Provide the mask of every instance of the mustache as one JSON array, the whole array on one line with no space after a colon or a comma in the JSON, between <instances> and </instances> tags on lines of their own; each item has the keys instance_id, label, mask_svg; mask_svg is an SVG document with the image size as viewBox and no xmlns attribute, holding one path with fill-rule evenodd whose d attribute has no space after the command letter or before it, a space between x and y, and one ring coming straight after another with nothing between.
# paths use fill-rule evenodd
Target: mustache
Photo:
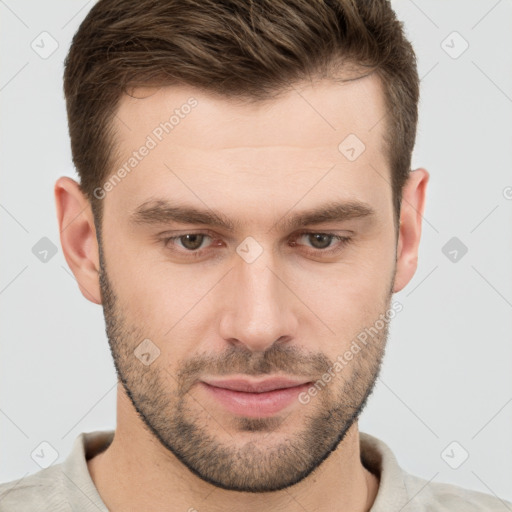
<instances>
[{"instance_id":1,"label":"mustache","mask_svg":"<svg viewBox=\"0 0 512 512\"><path fill-rule=\"evenodd\" d=\"M254 352L242 347L230 347L226 352L217 355L209 354L201 354L183 362L177 376L180 393L186 393L195 382L205 375L214 376L222 376L236 374L255 376L284 373L289 376L294 376L314 380L329 370L333 363L325 354L314 352L305 352L296 347L275 344L264 352Z\"/></svg>"}]
</instances>

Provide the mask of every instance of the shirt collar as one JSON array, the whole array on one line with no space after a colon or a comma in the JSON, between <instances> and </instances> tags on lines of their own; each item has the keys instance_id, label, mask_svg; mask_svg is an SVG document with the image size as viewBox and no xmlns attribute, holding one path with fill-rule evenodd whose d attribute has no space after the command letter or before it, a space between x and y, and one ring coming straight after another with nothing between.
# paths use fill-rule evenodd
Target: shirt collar
<instances>
[{"instance_id":1,"label":"shirt collar","mask_svg":"<svg viewBox=\"0 0 512 512\"><path fill-rule=\"evenodd\" d=\"M61 483L64 495L72 508L90 512L109 512L98 492L90 475L87 464L87 460L108 447L113 439L115 431L110 430L82 433L75 439L71 452L62 465ZM363 465L370 471L379 477L379 488L370 512L389 512L389 510L399 510L407 505L409 500L403 477L403 472L390 448L381 440L367 433L359 432L360 440L360 454Z\"/></svg>"},{"instance_id":2,"label":"shirt collar","mask_svg":"<svg viewBox=\"0 0 512 512\"><path fill-rule=\"evenodd\" d=\"M409 500L407 490L405 486L402 468L399 465L396 458L388 445L381 440L369 434L363 432L359 432L360 440L360 454L363 465L371 472L378 476L380 480L378 491L370 512L388 512L391 510L400 510L406 506Z\"/></svg>"},{"instance_id":3,"label":"shirt collar","mask_svg":"<svg viewBox=\"0 0 512 512\"><path fill-rule=\"evenodd\" d=\"M87 460L108 447L113 439L115 431L111 430L109 431L98 431L86 433L81 433L75 440L71 452L62 465L61 482L63 493L72 510L80 510L86 512L109 512L106 506L102 500L95 486L87 466Z\"/></svg>"}]
</instances>

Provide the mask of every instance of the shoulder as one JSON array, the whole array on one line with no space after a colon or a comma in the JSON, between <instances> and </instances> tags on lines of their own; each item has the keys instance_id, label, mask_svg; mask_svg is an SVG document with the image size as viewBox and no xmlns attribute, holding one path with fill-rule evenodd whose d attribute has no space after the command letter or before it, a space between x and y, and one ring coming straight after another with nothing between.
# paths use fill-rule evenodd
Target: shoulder
<instances>
[{"instance_id":1,"label":"shoulder","mask_svg":"<svg viewBox=\"0 0 512 512\"><path fill-rule=\"evenodd\" d=\"M60 463L52 465L33 474L28 474L21 478L0 484L0 512L66 512L81 511L108 512L92 480L88 469L87 460L108 447L112 440L115 430L81 433L76 437L71 450L66 459Z\"/></svg>"},{"instance_id":2,"label":"shoulder","mask_svg":"<svg viewBox=\"0 0 512 512\"><path fill-rule=\"evenodd\" d=\"M64 512L72 511L62 492L61 481L62 474L59 464L21 478L0 484L0 510L3 512L19 512L21 509L24 512Z\"/></svg>"},{"instance_id":3,"label":"shoulder","mask_svg":"<svg viewBox=\"0 0 512 512\"><path fill-rule=\"evenodd\" d=\"M443 512L473 512L512 511L512 503L493 495L480 492L468 489L452 484L430 481L414 475L410 474L404 472L404 483L411 500L409 504L410 510L415 510Z\"/></svg>"},{"instance_id":4,"label":"shoulder","mask_svg":"<svg viewBox=\"0 0 512 512\"><path fill-rule=\"evenodd\" d=\"M380 477L379 488L371 512L389 512L393 511L410 512L501 512L512 511L512 503L494 495L468 489L452 484L436 482L433 478L429 480L407 472L399 464L392 450L384 441L364 432L360 432L361 448L361 459L366 468Z\"/></svg>"}]
</instances>

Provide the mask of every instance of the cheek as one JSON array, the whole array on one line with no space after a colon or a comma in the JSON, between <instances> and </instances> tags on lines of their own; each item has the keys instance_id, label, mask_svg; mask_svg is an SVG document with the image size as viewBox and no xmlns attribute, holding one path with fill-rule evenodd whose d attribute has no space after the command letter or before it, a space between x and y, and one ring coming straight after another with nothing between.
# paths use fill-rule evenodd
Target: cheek
<instances>
[{"instance_id":1,"label":"cheek","mask_svg":"<svg viewBox=\"0 0 512 512\"><path fill-rule=\"evenodd\" d=\"M163 254L155 250L142 250L134 244L131 251L127 243L124 257L118 258L119 265L109 265L108 272L127 321L147 333L148 338L153 337L164 345L175 336L186 337L187 333L195 330L194 323L198 322L198 316L204 316L208 301L204 299L215 294L214 284L220 277L210 273L203 273L189 264L181 266L165 260Z\"/></svg>"},{"instance_id":2,"label":"cheek","mask_svg":"<svg viewBox=\"0 0 512 512\"><path fill-rule=\"evenodd\" d=\"M354 251L341 263L317 267L303 268L295 275L293 289L296 294L335 334L326 329L336 340L336 344L348 342L367 326L371 324L386 309L390 294L391 282L394 266L394 253L388 240L380 242L368 243L366 250Z\"/></svg>"},{"instance_id":3,"label":"cheek","mask_svg":"<svg viewBox=\"0 0 512 512\"><path fill-rule=\"evenodd\" d=\"M164 251L155 244L151 245L127 234L123 236L118 232L105 236L106 256L109 275L128 322L147 331L149 338L154 337L163 341L184 332L184 328L189 332L200 330L205 318L210 322L215 320L211 315L222 315L222 309L215 299L226 284L219 282L231 265L208 265L204 263L179 265L166 259ZM393 268L394 251L391 237L384 236L384 230L379 234L370 234L356 246L350 248L343 259L334 263L323 263L297 259L282 262L282 278L297 297L290 295L288 304L282 304L283 308L294 308L295 314L304 316L299 321L306 329L314 324L320 328L318 317L336 333L336 337L345 339L355 334L382 311L383 298L387 299L387 292ZM297 304L297 298L307 306Z\"/></svg>"}]
</instances>

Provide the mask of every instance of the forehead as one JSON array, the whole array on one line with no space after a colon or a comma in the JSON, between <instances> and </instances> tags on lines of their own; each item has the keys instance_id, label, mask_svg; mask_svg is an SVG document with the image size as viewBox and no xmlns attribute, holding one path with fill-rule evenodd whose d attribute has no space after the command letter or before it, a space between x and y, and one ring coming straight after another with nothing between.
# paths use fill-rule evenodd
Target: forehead
<instances>
[{"instance_id":1,"label":"forehead","mask_svg":"<svg viewBox=\"0 0 512 512\"><path fill-rule=\"evenodd\" d=\"M384 144L385 104L381 83L377 75L373 74L360 79L343 82L327 80L295 85L275 99L262 102L246 102L219 97L192 87L170 86L155 88L140 88L121 98L114 122L118 160L112 171L112 176L124 168L122 179L107 193L106 202L125 211L132 211L140 204L157 195L185 202L196 201L221 207L228 197L232 206L264 203L273 208L280 203L283 208L302 198L312 206L321 199L332 200L365 194L367 202L378 202L383 189L390 196L388 160Z\"/></svg>"},{"instance_id":2,"label":"forehead","mask_svg":"<svg viewBox=\"0 0 512 512\"><path fill-rule=\"evenodd\" d=\"M223 97L188 86L173 86L137 88L129 95L125 94L121 96L114 124L115 128L126 142L135 142L131 136L137 136L136 132L151 133L162 122L169 121L174 112L177 118L172 119L174 144L182 144L186 141L180 139L179 125L186 125L185 138L192 139L195 146L199 143L206 148L236 146L243 142L253 146L259 145L280 144L307 146L311 143L317 145L318 140L311 140L311 131L316 131L318 138L332 135L325 140L326 145L335 142L346 133L355 132L362 140L370 142L378 138L379 130L384 123L379 123L386 112L381 81L377 74L373 73L360 79L340 80L319 80L294 84L274 98L263 101L247 100ZM187 108L193 97L197 102L197 107ZM208 130L208 138L203 137ZM188 117L186 124L181 122Z\"/></svg>"}]
</instances>

